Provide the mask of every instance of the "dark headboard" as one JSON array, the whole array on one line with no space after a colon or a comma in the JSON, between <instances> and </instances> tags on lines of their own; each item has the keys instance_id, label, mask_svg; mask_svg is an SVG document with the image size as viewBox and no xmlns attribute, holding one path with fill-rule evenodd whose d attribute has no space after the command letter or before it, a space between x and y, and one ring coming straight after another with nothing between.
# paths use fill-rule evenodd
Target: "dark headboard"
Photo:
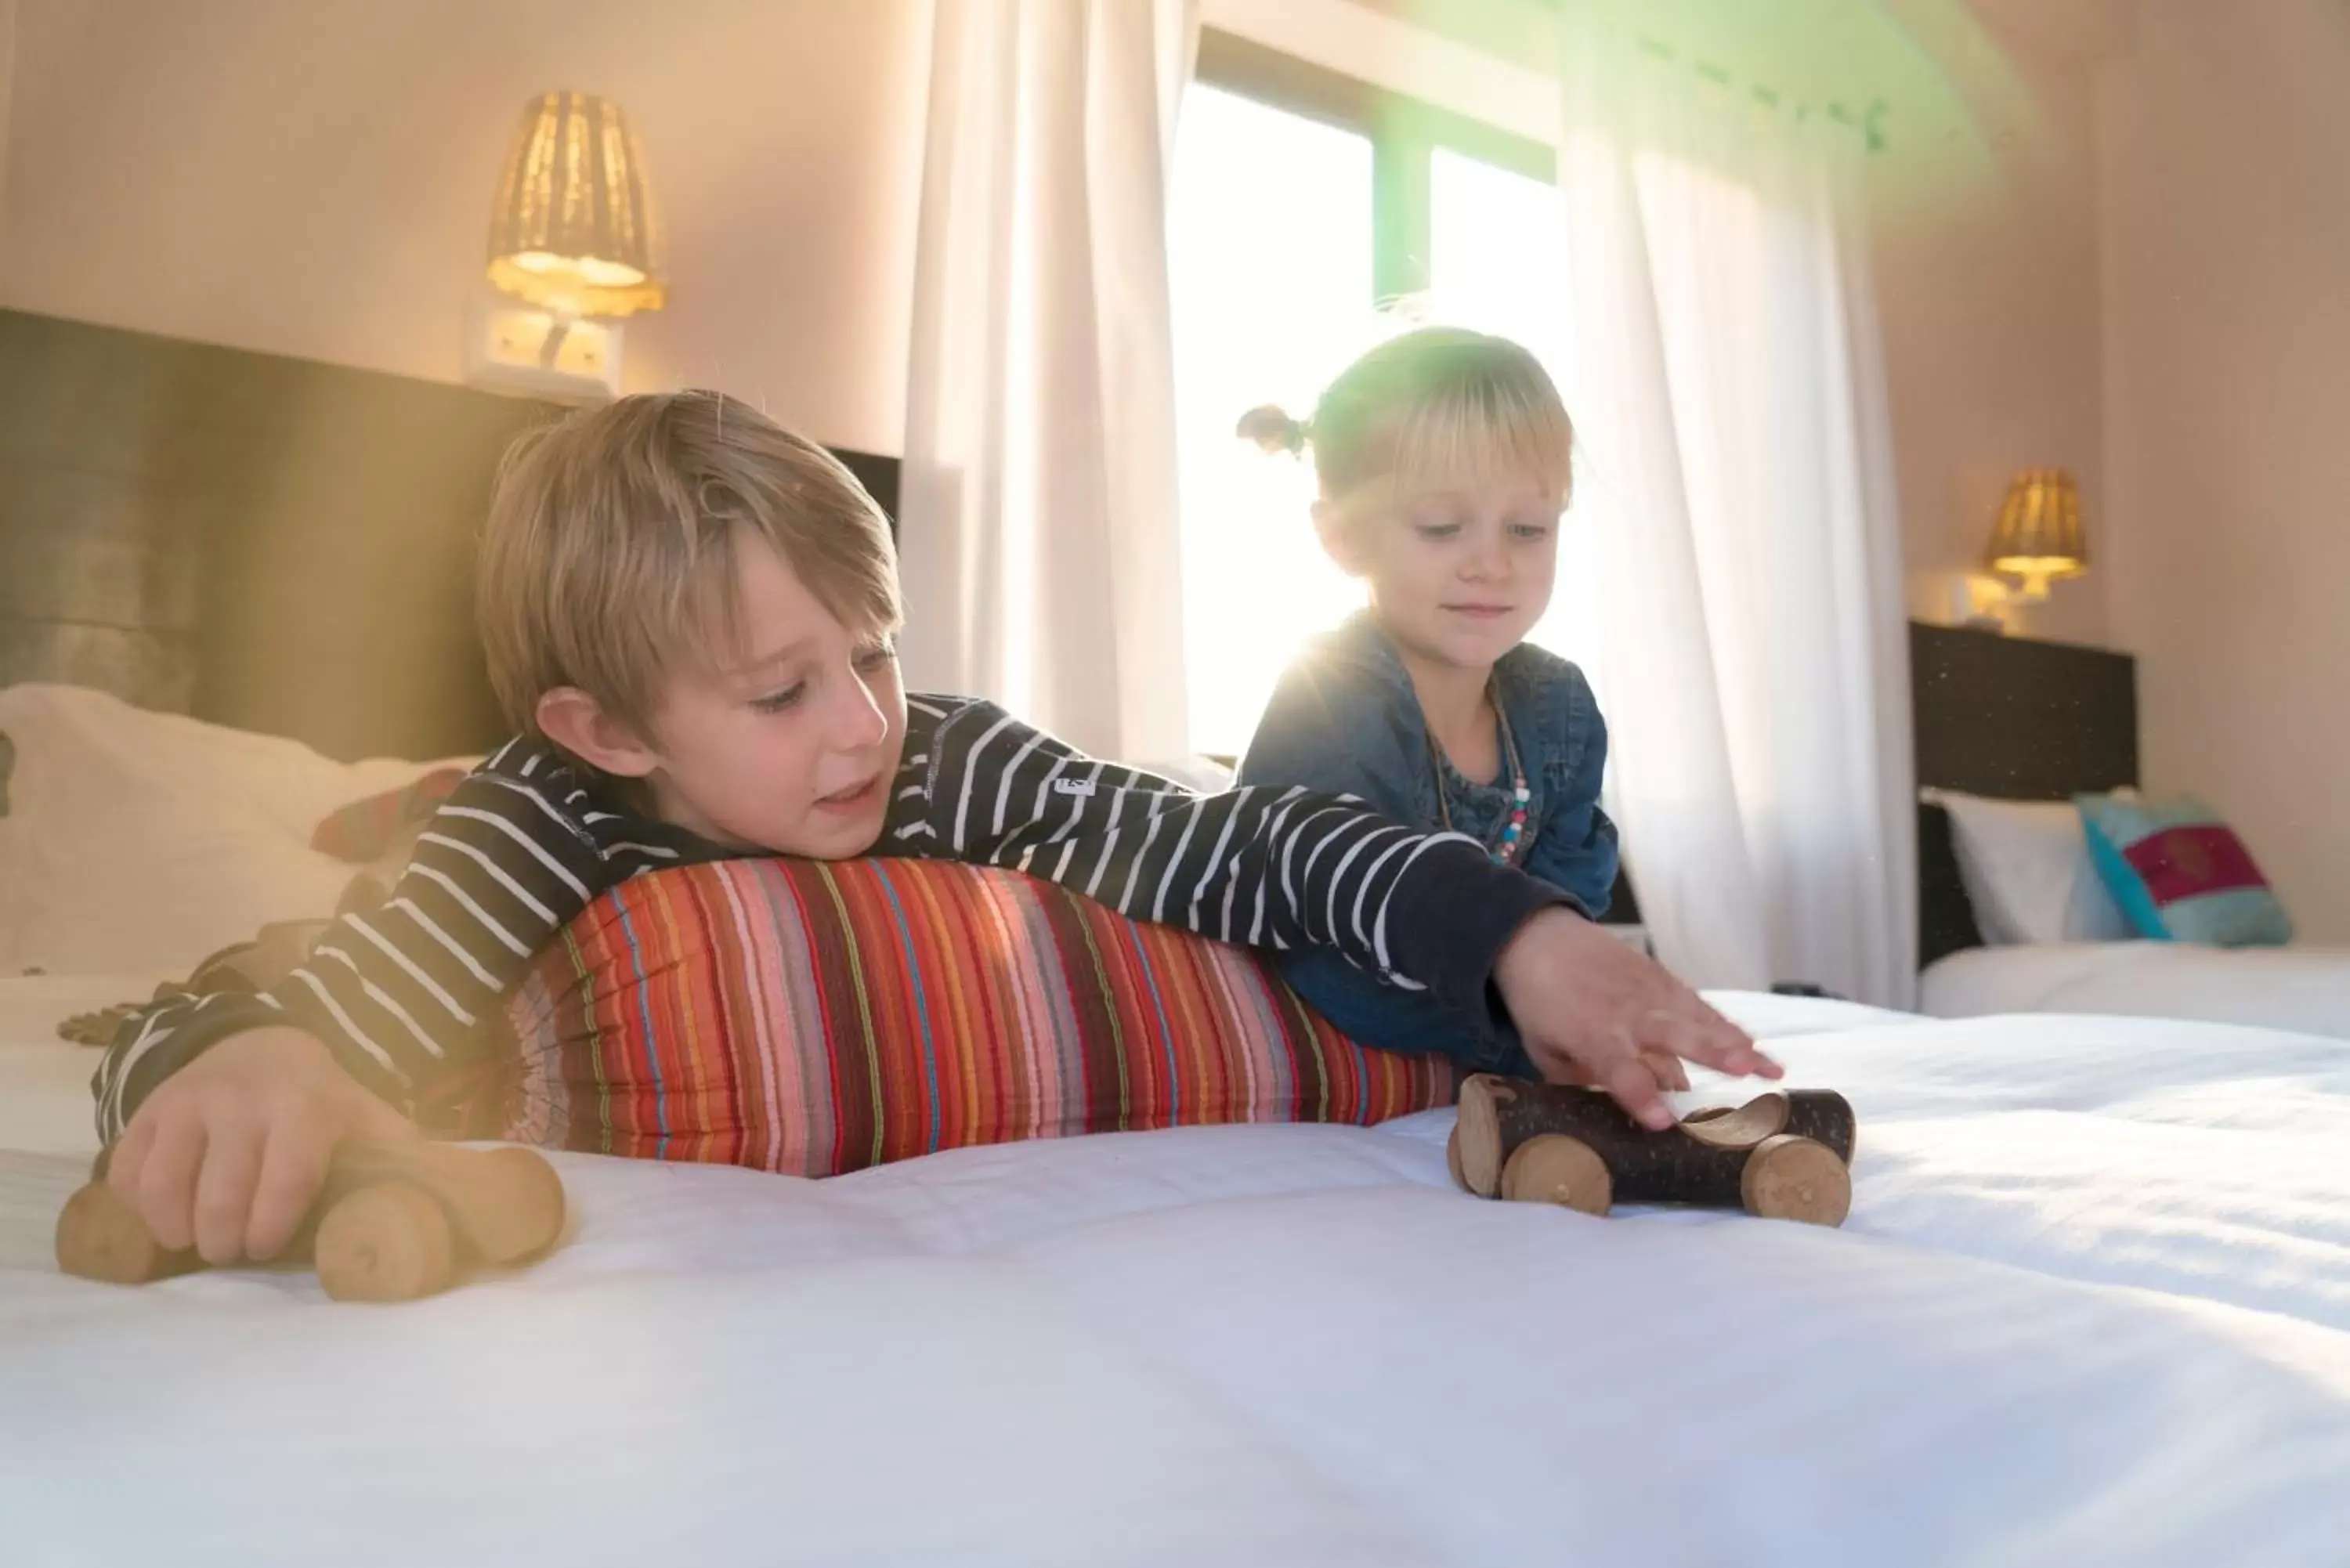
<instances>
[{"instance_id":1,"label":"dark headboard","mask_svg":"<svg viewBox=\"0 0 2350 1568\"><path fill-rule=\"evenodd\" d=\"M1916 774L1918 785L2008 799L2051 800L2138 784L2137 712L2133 658L2113 651L1913 622L1910 630ZM1921 804L1918 808L1919 966L1982 941L1959 873L1947 812Z\"/></svg>"},{"instance_id":2,"label":"dark headboard","mask_svg":"<svg viewBox=\"0 0 2350 1568\"><path fill-rule=\"evenodd\" d=\"M501 737L471 612L473 550L498 459L517 434L562 412L554 406L450 385L0 310L0 683L41 679L99 686L146 706L300 740L332 756L437 756L484 750ZM899 479L895 459L840 453L894 519Z\"/></svg>"}]
</instances>

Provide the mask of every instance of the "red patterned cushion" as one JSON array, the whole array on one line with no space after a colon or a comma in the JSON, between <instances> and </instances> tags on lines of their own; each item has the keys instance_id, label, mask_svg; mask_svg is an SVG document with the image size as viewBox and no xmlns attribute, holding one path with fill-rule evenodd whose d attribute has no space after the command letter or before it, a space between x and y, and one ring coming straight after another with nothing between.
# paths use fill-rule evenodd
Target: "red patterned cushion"
<instances>
[{"instance_id":1,"label":"red patterned cushion","mask_svg":"<svg viewBox=\"0 0 2350 1568\"><path fill-rule=\"evenodd\" d=\"M2084 794L2075 797L2094 863L2116 901L2143 937L2224 946L2282 945L2291 941L2293 929L2286 911L2241 839L2203 803L2189 795L2164 801Z\"/></svg>"},{"instance_id":2,"label":"red patterned cushion","mask_svg":"<svg viewBox=\"0 0 2350 1568\"><path fill-rule=\"evenodd\" d=\"M1448 1059L1380 1053L1351 1044L1304 1006L1257 953L1123 918L1078 896L1017 874L945 862L873 860L826 863L773 859L687 867L633 879L598 901L541 957L505 1012L516 1047L513 1079L504 1086L505 1136L536 1144L649 1158L731 1163L812 1177L834 1174L945 1148L1101 1131L1225 1122L1323 1121L1366 1124L1452 1101L1457 1075Z\"/></svg>"}]
</instances>

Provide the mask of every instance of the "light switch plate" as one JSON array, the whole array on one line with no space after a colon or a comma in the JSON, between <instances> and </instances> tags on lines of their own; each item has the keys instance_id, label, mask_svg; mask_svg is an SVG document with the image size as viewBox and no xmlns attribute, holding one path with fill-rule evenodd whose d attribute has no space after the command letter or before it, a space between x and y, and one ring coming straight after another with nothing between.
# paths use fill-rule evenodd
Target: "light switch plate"
<instances>
[{"instance_id":1,"label":"light switch plate","mask_svg":"<svg viewBox=\"0 0 2350 1568\"><path fill-rule=\"evenodd\" d=\"M544 348L556 324L551 313L514 300L474 300L468 306L466 332L466 378L468 384L493 391L577 403L606 402L619 394L622 327L617 323L576 319L565 334L551 366L541 363Z\"/></svg>"}]
</instances>

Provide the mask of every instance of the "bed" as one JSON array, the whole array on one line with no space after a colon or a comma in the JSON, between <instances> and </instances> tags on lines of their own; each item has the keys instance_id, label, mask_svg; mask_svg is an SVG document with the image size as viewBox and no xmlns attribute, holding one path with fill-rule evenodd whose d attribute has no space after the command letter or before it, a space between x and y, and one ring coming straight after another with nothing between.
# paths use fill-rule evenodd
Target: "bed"
<instances>
[{"instance_id":1,"label":"bed","mask_svg":"<svg viewBox=\"0 0 2350 1568\"><path fill-rule=\"evenodd\" d=\"M2350 950L2311 947L2232 950L2137 940L2108 943L2055 943L1961 950L1939 961L1920 977L1920 1010L1937 1017L1964 1017L2021 1012L2067 1012L2216 1020L2350 1040Z\"/></svg>"},{"instance_id":2,"label":"bed","mask_svg":"<svg viewBox=\"0 0 2350 1568\"><path fill-rule=\"evenodd\" d=\"M1608 1220L1461 1197L1444 1176L1445 1111L1374 1127L1221 1127L1059 1140L944 1154L825 1182L560 1154L577 1219L568 1244L538 1268L404 1309L335 1307L305 1275L244 1271L126 1291L57 1277L47 1227L85 1166L42 1018L120 983L0 981L0 1105L29 1090L61 1116L19 1110L0 1156L0 1558L26 1563L161 1561L183 1563L1002 1563L2059 1564L2338 1563L2350 1498L2350 1075L2334 1042L2203 1024L2053 1018L1936 1023L1776 997L1717 999L1773 1040L1798 1079L1843 1087L1864 1121L1854 1215L1841 1231L1691 1213L1627 1212Z\"/></svg>"},{"instance_id":3,"label":"bed","mask_svg":"<svg viewBox=\"0 0 2350 1568\"><path fill-rule=\"evenodd\" d=\"M303 1273L238 1270L129 1292L58 1276L50 1230L94 1148L86 1083L97 1053L55 1038L60 1017L141 994L221 919L220 854L276 879L237 892L278 909L322 895L296 826L311 813L417 764L349 764L80 691L17 688L0 705L34 760L76 745L64 798L27 774L0 834L36 820L57 857L88 869L104 848L150 878L139 965L87 946L53 972L0 980L0 1562L574 1563L667 1557L701 1563L2328 1563L2350 1520L2350 1064L2336 1040L2204 1023L2054 1016L1935 1022L1801 996L1716 996L1808 1083L1843 1089L1863 1119L1853 1217L1836 1232L1704 1213L1627 1210L1607 1220L1461 1196L1444 1173L1445 1110L1370 1127L1231 1127L1052 1140L944 1153L818 1183L741 1170L556 1154L575 1210L567 1242L540 1266L403 1309L334 1306ZM41 883L40 931L99 931L88 916L124 896L83 877ZM175 858L173 797L247 805Z\"/></svg>"},{"instance_id":4,"label":"bed","mask_svg":"<svg viewBox=\"0 0 2350 1568\"><path fill-rule=\"evenodd\" d=\"M1862 1118L1853 1216L1840 1231L1693 1212L1626 1210L1608 1220L1463 1197L1445 1176L1446 1110L1372 1127L1225 1127L1050 1140L942 1153L818 1183L733 1169L556 1154L574 1210L567 1242L541 1265L400 1309L335 1306L300 1272L235 1270L129 1291L60 1277L50 1258L55 1214L88 1167L90 1051L55 1038L61 1016L133 997L258 919L324 911L347 872L307 847L317 814L415 775L423 764L340 762L373 750L459 757L480 741L437 707L391 703L369 730L370 705L317 701L293 622L279 629L284 686L218 685L200 653L191 690L244 692L210 725L59 686L0 691L0 726L23 742L0 848L0 1562L265 1564L897 1563L1795 1564L2319 1564L2342 1562L2350 1497L2350 1064L2336 1040L2201 1023L2070 1016L1935 1022L1796 996L1718 996L1807 1083L1849 1094Z\"/></svg>"},{"instance_id":5,"label":"bed","mask_svg":"<svg viewBox=\"0 0 2350 1568\"><path fill-rule=\"evenodd\" d=\"M2307 943L2279 949L2220 949L2149 940L2014 940L1984 917L1980 882L1971 891L1949 795L1982 801L2064 802L2076 793L2103 793L2139 784L2135 662L2127 654L1913 622L1910 639L1918 808L1920 1009L1944 1018L2031 1012L2163 1016L2288 1029L2350 1040L2350 950Z\"/></svg>"}]
</instances>

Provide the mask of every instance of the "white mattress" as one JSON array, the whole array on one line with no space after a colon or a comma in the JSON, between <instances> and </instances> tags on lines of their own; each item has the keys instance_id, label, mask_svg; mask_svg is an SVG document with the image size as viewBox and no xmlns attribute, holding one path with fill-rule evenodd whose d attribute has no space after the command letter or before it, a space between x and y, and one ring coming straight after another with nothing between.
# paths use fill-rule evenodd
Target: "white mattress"
<instances>
[{"instance_id":1,"label":"white mattress","mask_svg":"<svg viewBox=\"0 0 2350 1568\"><path fill-rule=\"evenodd\" d=\"M1757 998L1753 1016L1801 1081L1844 1088L1864 1117L1855 1213L1840 1232L1707 1213L1627 1212L1608 1220L1460 1197L1442 1173L1443 1112L1378 1128L1211 1128L964 1150L827 1182L562 1156L577 1232L540 1267L406 1308L336 1307L300 1274L238 1272L122 1292L50 1272L47 1225L82 1168L71 1154L0 1154L0 1562L233 1563L1133 1563L1999 1565L2342 1563L2350 1514L2350 1058L2338 1042L2205 1025L2074 1017L1939 1023ZM0 1091L27 1042L0 1046Z\"/></svg>"},{"instance_id":2,"label":"white mattress","mask_svg":"<svg viewBox=\"0 0 2350 1568\"><path fill-rule=\"evenodd\" d=\"M2026 1012L2095 1013L2231 1023L2350 1039L2350 950L2300 947L2227 950L2157 940L2114 943L2026 945L1972 949L1951 955L1927 968L1920 980L1921 1010L1929 1015L1952 1018Z\"/></svg>"}]
</instances>

